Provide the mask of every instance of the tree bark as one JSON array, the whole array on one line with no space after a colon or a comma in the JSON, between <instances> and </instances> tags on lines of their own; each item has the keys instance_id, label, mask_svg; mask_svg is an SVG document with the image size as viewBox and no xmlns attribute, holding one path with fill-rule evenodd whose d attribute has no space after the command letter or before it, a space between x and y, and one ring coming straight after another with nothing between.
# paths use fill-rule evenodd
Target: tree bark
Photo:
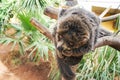
<instances>
[{"instance_id":1,"label":"tree bark","mask_svg":"<svg viewBox=\"0 0 120 80\"><path fill-rule=\"evenodd\" d=\"M120 51L120 35L112 36L114 35L110 36L107 36L99 38L95 46L95 48L101 47L102 46L106 46L106 45L110 46L115 49L119 51Z\"/></svg>"},{"instance_id":2,"label":"tree bark","mask_svg":"<svg viewBox=\"0 0 120 80\"><path fill-rule=\"evenodd\" d=\"M52 7L48 6L50 7L46 7L44 11L44 14L53 19L57 19L58 17L59 10L56 8Z\"/></svg>"},{"instance_id":3,"label":"tree bark","mask_svg":"<svg viewBox=\"0 0 120 80\"><path fill-rule=\"evenodd\" d=\"M51 33L46 27L39 23L36 19L32 18L30 21L31 24L34 25L35 29L36 28L44 35L49 39L53 41L53 38Z\"/></svg>"},{"instance_id":4,"label":"tree bark","mask_svg":"<svg viewBox=\"0 0 120 80\"><path fill-rule=\"evenodd\" d=\"M104 22L116 19L119 15L120 17L120 13L118 14L117 14L110 16L101 18L101 21Z\"/></svg>"}]
</instances>

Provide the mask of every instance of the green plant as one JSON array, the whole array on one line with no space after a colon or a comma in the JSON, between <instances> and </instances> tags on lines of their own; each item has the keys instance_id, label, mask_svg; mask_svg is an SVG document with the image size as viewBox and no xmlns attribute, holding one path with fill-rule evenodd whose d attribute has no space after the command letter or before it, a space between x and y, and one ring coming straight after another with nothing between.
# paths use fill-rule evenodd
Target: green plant
<instances>
[{"instance_id":1,"label":"green plant","mask_svg":"<svg viewBox=\"0 0 120 80\"><path fill-rule=\"evenodd\" d=\"M119 15L116 20L115 29L116 31L120 30L120 15Z\"/></svg>"},{"instance_id":2,"label":"green plant","mask_svg":"<svg viewBox=\"0 0 120 80\"><path fill-rule=\"evenodd\" d=\"M120 76L120 59L119 55L120 57L120 52L113 49L107 46L105 47L103 47L96 50L95 52L85 55L83 59L80 63L78 68L78 72L77 75L78 80L93 80L91 79L100 80L114 80L115 76Z\"/></svg>"},{"instance_id":3,"label":"green plant","mask_svg":"<svg viewBox=\"0 0 120 80\"><path fill-rule=\"evenodd\" d=\"M50 19L43 15L43 10L46 4L47 6L48 2L44 0L17 0L19 1L13 0L9 1L5 0L7 1L2 1L2 5L3 9L1 7L0 12L2 13L0 18L1 22L1 36L0 43L6 44L7 45L11 43L13 44L12 49L14 49L15 45L19 45L19 49L21 54L22 55L26 54L27 51L31 51L30 52L28 56L30 59L31 57L33 61L39 60L41 58L48 60L48 51L51 50L51 52L54 48L50 41L35 28L31 25L30 20L33 17L37 18L41 23L48 27L51 25L47 23L51 23ZM7 31L12 28L16 32L13 34L6 34ZM11 19L9 18L14 18L19 20L14 23L11 23L9 20ZM11 13L14 17L6 18L6 16L10 16ZM13 11L12 12L12 13L9 12ZM5 13L7 14L4 14Z\"/></svg>"},{"instance_id":4,"label":"green plant","mask_svg":"<svg viewBox=\"0 0 120 80\"><path fill-rule=\"evenodd\" d=\"M3 3L0 3L0 35L1 37L3 33L4 35L4 30L6 29L6 25L9 21L9 19L13 17L13 16L12 12L13 13L12 9L14 9L14 1L12 2L0 1Z\"/></svg>"}]
</instances>

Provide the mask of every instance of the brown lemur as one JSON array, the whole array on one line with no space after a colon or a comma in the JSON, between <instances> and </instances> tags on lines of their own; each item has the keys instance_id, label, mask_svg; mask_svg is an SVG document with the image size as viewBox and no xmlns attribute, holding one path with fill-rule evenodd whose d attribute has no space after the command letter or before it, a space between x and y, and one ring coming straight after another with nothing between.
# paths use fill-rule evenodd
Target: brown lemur
<instances>
[{"instance_id":1,"label":"brown lemur","mask_svg":"<svg viewBox=\"0 0 120 80\"><path fill-rule=\"evenodd\" d=\"M73 66L79 63L81 60L84 54L85 54L94 49L94 46L97 40L99 31L100 21L100 20L94 13L90 12L78 7L73 7L75 8L63 9L61 10L59 14L59 18L58 19L55 27L54 30L53 34L55 47L56 49L56 55L58 66L60 70L62 77L66 80L75 80L75 75L73 71L71 70L71 66Z\"/></svg>"}]
</instances>

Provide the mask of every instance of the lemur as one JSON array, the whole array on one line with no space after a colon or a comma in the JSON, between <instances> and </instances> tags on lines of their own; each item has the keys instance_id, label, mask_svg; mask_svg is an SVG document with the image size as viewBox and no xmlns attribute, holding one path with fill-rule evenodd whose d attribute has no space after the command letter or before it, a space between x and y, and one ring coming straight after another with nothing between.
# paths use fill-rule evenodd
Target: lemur
<instances>
[{"instance_id":1,"label":"lemur","mask_svg":"<svg viewBox=\"0 0 120 80\"><path fill-rule=\"evenodd\" d=\"M71 67L79 63L81 60L84 54L88 53L88 52L93 50L94 48L94 46L97 41L99 33L100 19L93 13L78 7L74 8L62 9L59 14L59 17L57 21L56 25L54 29L53 35L56 52L56 55L58 66L60 70L62 77L63 75L64 80L75 80L75 74L71 69Z\"/></svg>"}]
</instances>

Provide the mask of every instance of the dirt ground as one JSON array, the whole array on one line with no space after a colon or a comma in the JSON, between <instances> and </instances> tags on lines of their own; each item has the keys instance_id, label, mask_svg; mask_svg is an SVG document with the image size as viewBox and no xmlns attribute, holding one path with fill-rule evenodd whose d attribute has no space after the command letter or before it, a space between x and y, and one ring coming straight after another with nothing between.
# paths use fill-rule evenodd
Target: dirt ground
<instances>
[{"instance_id":1,"label":"dirt ground","mask_svg":"<svg viewBox=\"0 0 120 80\"><path fill-rule=\"evenodd\" d=\"M50 76L51 67L51 63L47 61L48 62L41 61L38 63L37 64L32 62L28 62L26 61L26 57L19 59L20 55L16 55L16 52L17 54L19 48L16 46L14 49L14 51L11 51L11 44L9 45L1 45L0 43L0 80L48 80L49 74ZM115 77L115 79L113 80L120 80L120 77ZM21 64L20 60L24 61Z\"/></svg>"},{"instance_id":2,"label":"dirt ground","mask_svg":"<svg viewBox=\"0 0 120 80\"><path fill-rule=\"evenodd\" d=\"M48 77L51 69L50 62L47 61L47 62L42 61L38 63L37 64L32 62L28 62L20 64L16 64L21 62L18 60L20 59L16 60L18 59L14 60L13 59L12 61L13 57L11 59L12 54L13 55L16 51L17 53L18 47L15 47L14 51L15 52L11 51L11 45L1 45L0 43L0 80L48 80Z\"/></svg>"}]
</instances>

